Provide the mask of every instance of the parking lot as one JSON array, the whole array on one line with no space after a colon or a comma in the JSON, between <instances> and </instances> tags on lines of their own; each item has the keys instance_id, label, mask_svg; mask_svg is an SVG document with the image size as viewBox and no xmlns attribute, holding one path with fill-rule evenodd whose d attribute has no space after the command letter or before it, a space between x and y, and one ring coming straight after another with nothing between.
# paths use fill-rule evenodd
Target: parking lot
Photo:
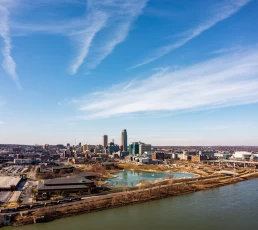
<instances>
[{"instance_id":1,"label":"parking lot","mask_svg":"<svg viewBox=\"0 0 258 230\"><path fill-rule=\"evenodd\" d=\"M23 173L28 170L28 167L26 166L15 165L11 166L2 168L2 170L0 170L0 172L2 175L11 176L18 175Z\"/></svg>"}]
</instances>

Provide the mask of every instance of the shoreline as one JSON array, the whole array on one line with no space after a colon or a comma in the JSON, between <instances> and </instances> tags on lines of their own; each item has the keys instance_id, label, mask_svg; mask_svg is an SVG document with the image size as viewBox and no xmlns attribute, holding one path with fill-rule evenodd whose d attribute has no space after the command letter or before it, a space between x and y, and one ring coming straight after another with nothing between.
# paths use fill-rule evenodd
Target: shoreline
<instances>
[{"instance_id":1,"label":"shoreline","mask_svg":"<svg viewBox=\"0 0 258 230\"><path fill-rule=\"evenodd\" d=\"M149 173L155 173L160 174L158 173L162 174L160 173L167 174L184 174L195 175L193 176L198 177L202 176L196 173L193 173L185 171L179 171L175 172L171 170L161 171L157 170L153 170L137 169L127 169L123 171L112 172L112 174L116 174L125 172L126 171L142 172ZM116 176L118 175L114 175L114 177L108 178L106 179L110 179L118 177Z\"/></svg>"},{"instance_id":2,"label":"shoreline","mask_svg":"<svg viewBox=\"0 0 258 230\"><path fill-rule=\"evenodd\" d=\"M146 172L165 173L180 173L191 174L199 176L206 176L210 174L204 171L204 170L191 167L187 168L181 166L185 164L181 162L180 161L177 167L170 167L170 168L162 166L163 165L151 165L153 166L147 165L138 165L131 163L120 163L119 162L118 167L124 170L127 170L139 172ZM206 167L203 165L201 165L201 167Z\"/></svg>"},{"instance_id":3,"label":"shoreline","mask_svg":"<svg viewBox=\"0 0 258 230\"><path fill-rule=\"evenodd\" d=\"M51 206L37 209L36 211L27 211L27 216L22 216L18 213L13 219L11 226L21 226L29 224L47 222L66 217L113 208L117 208L123 206L146 202L174 196L178 196L200 191L232 184L251 179L258 178L258 172L241 175L235 177L227 176L220 174L204 177L181 179L164 180L154 184L150 183L147 187L136 190L119 192L114 193L97 197L89 197L89 198L72 205L56 207Z\"/></svg>"}]
</instances>

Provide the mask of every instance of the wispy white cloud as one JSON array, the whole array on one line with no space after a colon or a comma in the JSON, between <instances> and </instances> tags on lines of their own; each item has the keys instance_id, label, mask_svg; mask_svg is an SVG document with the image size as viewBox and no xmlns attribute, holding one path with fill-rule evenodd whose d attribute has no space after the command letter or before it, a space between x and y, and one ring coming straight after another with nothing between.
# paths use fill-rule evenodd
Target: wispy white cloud
<instances>
[{"instance_id":1,"label":"wispy white cloud","mask_svg":"<svg viewBox=\"0 0 258 230\"><path fill-rule=\"evenodd\" d=\"M115 116L123 116L129 114L133 114L149 116L153 114L156 116L165 116L170 115L176 112L187 112L205 110L254 103L258 103L258 47L252 47L252 48L236 53L222 56L194 65L177 70L164 69L144 79L115 85L111 90L86 95L84 98L72 100L80 112L77 119L93 119L110 117Z\"/></svg>"},{"instance_id":2,"label":"wispy white cloud","mask_svg":"<svg viewBox=\"0 0 258 230\"><path fill-rule=\"evenodd\" d=\"M7 8L5 8L0 2L0 37L2 37L3 41L3 48L1 48L1 52L4 58L2 64L2 66L6 72L12 79L16 84L19 89L21 89L21 86L19 81L18 76L16 72L16 64L11 55L11 48L12 50L11 39L9 33L9 28L8 19L9 13Z\"/></svg>"},{"instance_id":3,"label":"wispy white cloud","mask_svg":"<svg viewBox=\"0 0 258 230\"><path fill-rule=\"evenodd\" d=\"M89 52L89 49L92 42L96 34L105 26L108 16L107 14L98 10L97 11L91 12L88 16L86 22L86 26L84 30L77 32L76 32L71 36L75 39L78 50L78 53L73 63L70 67L70 70L71 74L75 74L83 63Z\"/></svg>"},{"instance_id":4,"label":"wispy white cloud","mask_svg":"<svg viewBox=\"0 0 258 230\"><path fill-rule=\"evenodd\" d=\"M89 63L88 65L88 69L93 69L101 63L114 49L119 43L123 42L127 35L130 28L130 26L131 22L126 22L126 23L119 25L115 30L113 35L112 33L112 38L111 38L105 42L99 47L96 49L97 54L94 59L94 60Z\"/></svg>"},{"instance_id":5,"label":"wispy white cloud","mask_svg":"<svg viewBox=\"0 0 258 230\"><path fill-rule=\"evenodd\" d=\"M232 15L236 13L244 6L250 2L252 0L226 0L223 4L216 6L213 7L217 9L208 19L197 26L190 30L182 32L183 36L180 40L175 43L170 44L159 48L151 55L150 54L151 57L144 60L140 63L134 66L130 67L130 69L136 68L145 65L154 61L171 52L176 49L181 47L191 40L203 33L205 31L216 25L219 22L224 20L228 18Z\"/></svg>"},{"instance_id":6,"label":"wispy white cloud","mask_svg":"<svg viewBox=\"0 0 258 230\"><path fill-rule=\"evenodd\" d=\"M58 34L66 36L72 35L81 30L82 31L85 26L85 19L77 18L73 19L67 20L54 21L54 23L49 23L45 24L39 23L23 23L18 21L12 21L10 22L10 26L12 30L12 36L24 36L34 34Z\"/></svg>"},{"instance_id":7,"label":"wispy white cloud","mask_svg":"<svg viewBox=\"0 0 258 230\"><path fill-rule=\"evenodd\" d=\"M6 122L0 121L0 125L4 125L5 123Z\"/></svg>"},{"instance_id":8,"label":"wispy white cloud","mask_svg":"<svg viewBox=\"0 0 258 230\"><path fill-rule=\"evenodd\" d=\"M71 67L71 72L72 74L76 73L78 69L83 63L89 54L91 46L95 37L99 31L103 30L106 27L110 31L100 43L97 42L92 48L92 56L87 65L87 70L93 69L97 66L113 51L116 46L125 40L130 29L132 23L138 16L142 11L146 4L148 0L133 0L129 1L119 0L110 0L106 1L98 0L90 0L88 3L88 11L91 13L88 15L96 15L91 21L87 27L86 34L82 33L78 38L76 35L78 47L80 51L74 63Z\"/></svg>"},{"instance_id":9,"label":"wispy white cloud","mask_svg":"<svg viewBox=\"0 0 258 230\"><path fill-rule=\"evenodd\" d=\"M69 67L69 72L75 75L87 58L87 65L85 66L88 71L95 68L113 51L115 47L126 39L132 24L136 18L140 15L149 0L132 0L128 1L120 0L88 0L86 6L86 17L80 16L76 18L64 19L59 19L60 21L53 19L50 23L46 23L47 19L43 24L36 22L26 23L13 20L11 24L12 28L12 32L14 35L23 36L29 34L38 33L59 34L70 37L76 49L74 57ZM35 8L35 6L51 4L60 5L61 0L55 1L46 1L41 0L32 5L25 3L29 0L21 0L24 6L29 5ZM74 2L72 0L68 0L63 3L74 4L79 4L83 6L83 1L78 0ZM101 33L102 39L97 38L100 31Z\"/></svg>"},{"instance_id":10,"label":"wispy white cloud","mask_svg":"<svg viewBox=\"0 0 258 230\"><path fill-rule=\"evenodd\" d=\"M242 48L238 46L236 47L224 48L217 50L214 51L209 54L222 54L230 52L238 51Z\"/></svg>"}]
</instances>

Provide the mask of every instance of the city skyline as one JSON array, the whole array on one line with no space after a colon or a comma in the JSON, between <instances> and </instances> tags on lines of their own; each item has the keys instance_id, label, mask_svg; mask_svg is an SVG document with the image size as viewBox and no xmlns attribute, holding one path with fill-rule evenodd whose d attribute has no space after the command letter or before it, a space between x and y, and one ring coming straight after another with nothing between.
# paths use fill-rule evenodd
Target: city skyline
<instances>
[{"instance_id":1,"label":"city skyline","mask_svg":"<svg viewBox=\"0 0 258 230\"><path fill-rule=\"evenodd\" d=\"M258 38L257 23L258 0L181 1L153 0L108 0L60 0L52 1L38 0L28 5L28 0L0 0L0 144L55 144L76 143L100 144L105 132L110 140L114 139L120 146L121 132L126 127L129 133L127 143L138 141L158 146L227 145L258 145Z\"/></svg>"}]
</instances>

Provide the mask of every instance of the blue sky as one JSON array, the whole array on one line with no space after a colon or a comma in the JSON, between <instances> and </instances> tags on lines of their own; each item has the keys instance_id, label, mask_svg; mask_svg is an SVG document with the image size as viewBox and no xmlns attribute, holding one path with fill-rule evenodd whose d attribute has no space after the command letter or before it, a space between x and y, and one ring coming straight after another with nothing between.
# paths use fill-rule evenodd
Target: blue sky
<instances>
[{"instance_id":1,"label":"blue sky","mask_svg":"<svg viewBox=\"0 0 258 230\"><path fill-rule=\"evenodd\" d=\"M0 0L0 143L41 144L73 143L78 142L94 144L101 143L101 136L107 134L119 144L122 129L127 128L129 141L141 141L155 145L258 145L258 0L252 0L148 0L18 0Z\"/></svg>"}]
</instances>

